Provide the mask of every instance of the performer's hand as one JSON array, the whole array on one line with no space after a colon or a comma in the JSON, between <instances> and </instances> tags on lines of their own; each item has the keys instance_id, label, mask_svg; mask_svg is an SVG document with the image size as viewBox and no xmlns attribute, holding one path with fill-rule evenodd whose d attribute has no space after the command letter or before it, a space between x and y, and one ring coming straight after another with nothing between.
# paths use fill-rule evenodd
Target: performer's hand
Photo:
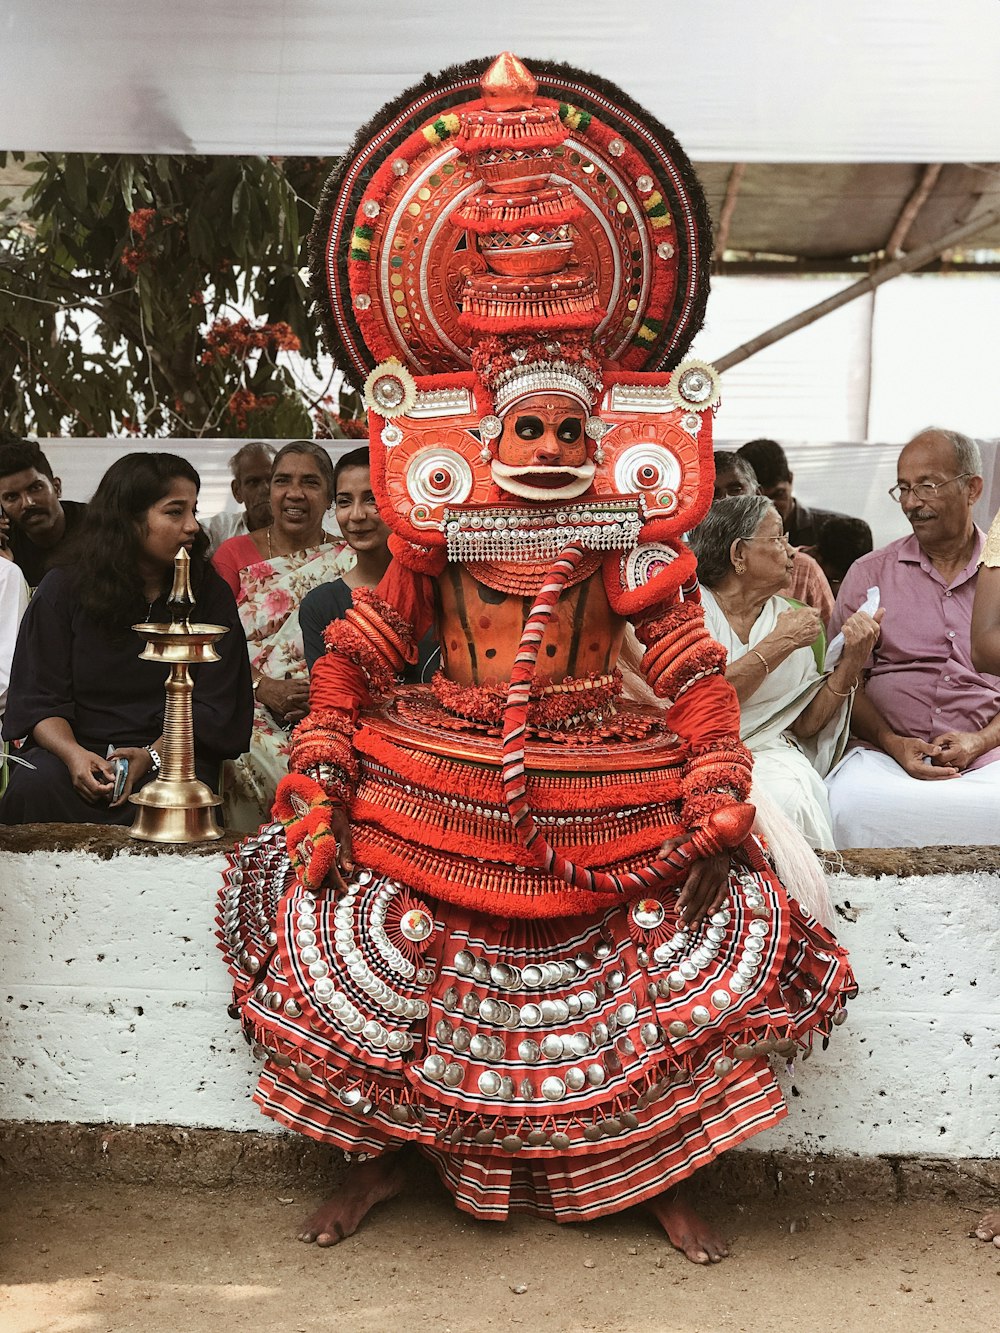
<instances>
[{"instance_id":1,"label":"performer's hand","mask_svg":"<svg viewBox=\"0 0 1000 1333\"><path fill-rule=\"evenodd\" d=\"M307 774L291 773L282 778L278 785L273 808L274 815L284 826L289 859L305 887L315 894L332 887L338 893L344 893L354 869L352 843L347 810L340 801L331 799L321 784Z\"/></svg>"},{"instance_id":2,"label":"performer's hand","mask_svg":"<svg viewBox=\"0 0 1000 1333\"><path fill-rule=\"evenodd\" d=\"M960 770L943 756L941 745L937 742L928 743L913 737L897 737L891 744L890 755L909 776L921 780L937 780L951 778L957 776Z\"/></svg>"},{"instance_id":3,"label":"performer's hand","mask_svg":"<svg viewBox=\"0 0 1000 1333\"><path fill-rule=\"evenodd\" d=\"M330 817L330 828L336 840L338 851L336 860L329 871L328 878L338 893L347 892L347 880L353 876L354 868L351 831L347 812L343 805L333 805Z\"/></svg>"},{"instance_id":4,"label":"performer's hand","mask_svg":"<svg viewBox=\"0 0 1000 1333\"><path fill-rule=\"evenodd\" d=\"M696 929L706 916L718 909L727 894L730 859L727 851L710 857L693 861L678 898L678 910L686 926L690 929ZM659 856L665 857L688 839L681 836L668 839L660 849Z\"/></svg>"}]
</instances>

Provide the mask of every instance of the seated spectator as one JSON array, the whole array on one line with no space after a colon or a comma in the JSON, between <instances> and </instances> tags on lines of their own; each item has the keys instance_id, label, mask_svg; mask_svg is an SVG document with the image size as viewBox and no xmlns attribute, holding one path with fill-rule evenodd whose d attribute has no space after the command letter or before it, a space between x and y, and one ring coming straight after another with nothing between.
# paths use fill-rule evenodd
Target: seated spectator
<instances>
[{"instance_id":1,"label":"seated spectator","mask_svg":"<svg viewBox=\"0 0 1000 1333\"><path fill-rule=\"evenodd\" d=\"M914 532L860 559L851 567L840 589L831 632L864 601L869 587L878 586L885 614L881 634L855 701L851 728L858 742L828 781L837 847L955 844L1000 843L1000 679L973 666L970 638L978 565L985 535L973 522L972 509L983 488L978 446L964 435L934 428L923 431L904 448L897 463L898 484L889 492L901 505Z\"/></svg>"},{"instance_id":2,"label":"seated spectator","mask_svg":"<svg viewBox=\"0 0 1000 1333\"><path fill-rule=\"evenodd\" d=\"M823 777L837 758L846 740L852 687L877 635L877 622L860 611L843 625L846 648L833 670L825 673L825 641L820 618L815 609L794 604L780 594L791 568L791 551L776 509L764 496L749 496L719 500L689 539L698 561L707 629L726 649L729 661L726 675L741 702L741 738L754 755L754 784L782 809L814 848L833 848L833 838Z\"/></svg>"},{"instance_id":3,"label":"seated spectator","mask_svg":"<svg viewBox=\"0 0 1000 1333\"><path fill-rule=\"evenodd\" d=\"M232 627L216 646L222 660L192 667L196 774L215 790L222 760L240 752L249 741L252 697L246 651L232 594L204 558L205 540L195 515L199 476L186 460L167 453L136 453L120 457L104 474L72 545L62 553L67 563L45 575L23 618L14 659L4 737L27 740L19 753L33 768L15 766L0 805L0 823L58 822L131 824L136 810L127 799L159 771L168 665L140 659L146 641L132 627L136 622L171 621L166 599L172 586L175 555L182 545L191 552L191 576L197 620ZM123 793L114 801L112 758L125 757L130 765Z\"/></svg>"},{"instance_id":4,"label":"seated spectator","mask_svg":"<svg viewBox=\"0 0 1000 1333\"><path fill-rule=\"evenodd\" d=\"M79 527L86 507L85 503L61 499L61 480L54 476L51 466L36 442L25 440L15 440L0 444L0 506L10 522L9 543L14 562L19 566L30 588L37 587L46 571L56 563L57 553Z\"/></svg>"},{"instance_id":5,"label":"seated spectator","mask_svg":"<svg viewBox=\"0 0 1000 1333\"><path fill-rule=\"evenodd\" d=\"M812 556L823 571L833 592L837 592L847 572L856 560L873 550L873 540L870 527L861 519L834 514L822 526L816 544L808 549L808 554Z\"/></svg>"},{"instance_id":6,"label":"seated spectator","mask_svg":"<svg viewBox=\"0 0 1000 1333\"><path fill-rule=\"evenodd\" d=\"M759 439L746 443L738 452L753 468L762 493L771 499L782 518L784 529L792 544L797 547L814 546L825 523L832 517L847 517L832 511L803 505L792 495L793 476L783 449L775 440Z\"/></svg>"},{"instance_id":7,"label":"seated spectator","mask_svg":"<svg viewBox=\"0 0 1000 1333\"><path fill-rule=\"evenodd\" d=\"M0 560L0 724L3 719L6 707L11 669L19 626L28 602L28 589L20 569L9 560Z\"/></svg>"},{"instance_id":8,"label":"seated spectator","mask_svg":"<svg viewBox=\"0 0 1000 1333\"><path fill-rule=\"evenodd\" d=\"M270 505L270 479L275 451L272 446L262 441L253 441L247 443L229 459L229 467L232 474L231 490L234 498L244 508L236 511L228 511L212 516L201 523L209 539L209 556L213 555L223 541L235 536L265 528L272 520Z\"/></svg>"},{"instance_id":9,"label":"seated spectator","mask_svg":"<svg viewBox=\"0 0 1000 1333\"><path fill-rule=\"evenodd\" d=\"M834 605L834 596L823 571L811 555L800 549L792 548L792 573L787 585L781 591L784 596L812 607L819 612L824 625L829 621ZM713 456L716 470L714 500L741 495L761 494L754 471L748 462L737 453L719 451Z\"/></svg>"},{"instance_id":10,"label":"seated spectator","mask_svg":"<svg viewBox=\"0 0 1000 1333\"><path fill-rule=\"evenodd\" d=\"M343 539L355 556L355 564L337 579L313 588L304 599L299 613L307 669L311 671L315 661L327 651L322 633L332 621L340 619L353 604L352 593L356 587L377 587L392 558L388 546L389 529L380 517L370 479L370 459L368 447L353 450L337 460L333 473L334 510Z\"/></svg>"},{"instance_id":11,"label":"seated spectator","mask_svg":"<svg viewBox=\"0 0 1000 1333\"><path fill-rule=\"evenodd\" d=\"M324 531L324 517L333 500L333 466L324 447L307 439L285 445L275 457L269 490L273 520L265 527L223 542L212 563L233 589L247 642L256 698L250 750L226 768L223 792L227 824L240 831L252 831L269 818L277 783L286 770L290 726L304 717L308 707L308 677L298 611L307 591L337 579L354 565L354 552Z\"/></svg>"},{"instance_id":12,"label":"seated spectator","mask_svg":"<svg viewBox=\"0 0 1000 1333\"><path fill-rule=\"evenodd\" d=\"M365 446L340 457L334 468L335 512L342 535L356 557L356 565L334 582L320 585L306 595L299 610L307 668L310 672L317 659L326 652L324 632L331 622L340 619L351 606L354 588L378 586L392 559L388 546L389 530L379 515L370 477L369 449ZM404 670L403 679L414 682L420 681L428 664L439 656L435 636L430 632L420 643L418 662Z\"/></svg>"}]
</instances>

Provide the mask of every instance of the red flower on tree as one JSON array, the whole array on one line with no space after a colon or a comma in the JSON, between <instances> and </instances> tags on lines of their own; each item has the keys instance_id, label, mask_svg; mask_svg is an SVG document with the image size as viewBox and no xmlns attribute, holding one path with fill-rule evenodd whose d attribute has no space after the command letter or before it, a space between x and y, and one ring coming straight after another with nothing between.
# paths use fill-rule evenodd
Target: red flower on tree
<instances>
[{"instance_id":1,"label":"red flower on tree","mask_svg":"<svg viewBox=\"0 0 1000 1333\"><path fill-rule=\"evenodd\" d=\"M210 364L218 358L231 357L243 360L252 352L261 351L273 356L280 351L299 351L301 341L286 322L266 323L256 327L245 317L235 321L223 318L214 322L205 335L206 350L202 355L202 364Z\"/></svg>"},{"instance_id":2,"label":"red flower on tree","mask_svg":"<svg viewBox=\"0 0 1000 1333\"><path fill-rule=\"evenodd\" d=\"M152 224L157 215L157 211L152 208L143 208L132 212L129 216L129 227L132 232L140 237L145 239Z\"/></svg>"},{"instance_id":3,"label":"red flower on tree","mask_svg":"<svg viewBox=\"0 0 1000 1333\"><path fill-rule=\"evenodd\" d=\"M227 406L227 411L238 428L246 429L248 418L255 411L268 410L276 404L278 396L271 394L258 395L246 388L240 388L233 393Z\"/></svg>"}]
</instances>

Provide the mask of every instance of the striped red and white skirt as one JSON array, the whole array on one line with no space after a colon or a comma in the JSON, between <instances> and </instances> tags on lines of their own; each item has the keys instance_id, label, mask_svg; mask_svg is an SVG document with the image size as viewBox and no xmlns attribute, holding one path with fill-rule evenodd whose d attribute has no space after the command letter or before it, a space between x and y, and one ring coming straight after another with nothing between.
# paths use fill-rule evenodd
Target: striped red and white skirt
<instances>
[{"instance_id":1,"label":"striped red and white skirt","mask_svg":"<svg viewBox=\"0 0 1000 1333\"><path fill-rule=\"evenodd\" d=\"M356 1157L375 1156L411 1142L433 1161L460 1208L487 1220L523 1211L564 1221L593 1218L652 1198L787 1113L768 1057L792 1057L845 1017L844 1003L856 990L845 953L826 930L804 914L775 876L754 839L733 857L727 900L697 931L684 927L673 892L552 917L512 914L508 893L494 913L428 893L427 873L406 877L406 857L426 867L420 824L395 816L377 830L372 797L388 771L380 759L357 789L371 833L355 843L356 860L363 862L364 846L393 847L393 869L361 869L343 897L308 892L291 872L281 825L266 826L232 852L220 900L220 938L234 981L235 1008L264 1065L255 1096L264 1114ZM581 816L571 785L550 768L536 797L554 828L613 815L607 808ZM467 833L468 817L502 830L502 802L490 812L492 775L483 774L485 801L469 802L448 782ZM499 863L465 854L466 874L487 880ZM660 829L677 816L654 792ZM510 861L509 830L497 833L499 862ZM644 822L635 803L620 818L630 830ZM511 864L508 873L519 878L543 873ZM567 813L558 813L557 791L568 792ZM432 856L440 858L446 838L437 835ZM412 793L414 772L398 782Z\"/></svg>"}]
</instances>

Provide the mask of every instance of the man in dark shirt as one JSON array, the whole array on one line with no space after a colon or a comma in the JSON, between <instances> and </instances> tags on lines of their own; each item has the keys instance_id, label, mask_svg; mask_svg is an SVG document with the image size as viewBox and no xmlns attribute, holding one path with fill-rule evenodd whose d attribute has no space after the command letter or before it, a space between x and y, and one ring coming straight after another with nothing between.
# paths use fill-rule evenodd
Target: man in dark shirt
<instances>
[{"instance_id":1,"label":"man in dark shirt","mask_svg":"<svg viewBox=\"0 0 1000 1333\"><path fill-rule=\"evenodd\" d=\"M61 480L53 475L51 465L37 443L26 440L14 440L0 444L0 506L10 521L9 545L14 561L20 568L29 587L35 588L49 568L57 551L76 528L86 508L84 503L61 500Z\"/></svg>"},{"instance_id":2,"label":"man in dark shirt","mask_svg":"<svg viewBox=\"0 0 1000 1333\"><path fill-rule=\"evenodd\" d=\"M834 517L847 517L836 512L804 506L794 497L792 487L793 479L784 450L775 440L758 439L749 442L739 449L738 454L750 464L756 476L762 494L771 500L782 519L785 532L791 544L797 547L816 547L819 534L828 520ZM868 540L871 541L871 534L868 528Z\"/></svg>"}]
</instances>

